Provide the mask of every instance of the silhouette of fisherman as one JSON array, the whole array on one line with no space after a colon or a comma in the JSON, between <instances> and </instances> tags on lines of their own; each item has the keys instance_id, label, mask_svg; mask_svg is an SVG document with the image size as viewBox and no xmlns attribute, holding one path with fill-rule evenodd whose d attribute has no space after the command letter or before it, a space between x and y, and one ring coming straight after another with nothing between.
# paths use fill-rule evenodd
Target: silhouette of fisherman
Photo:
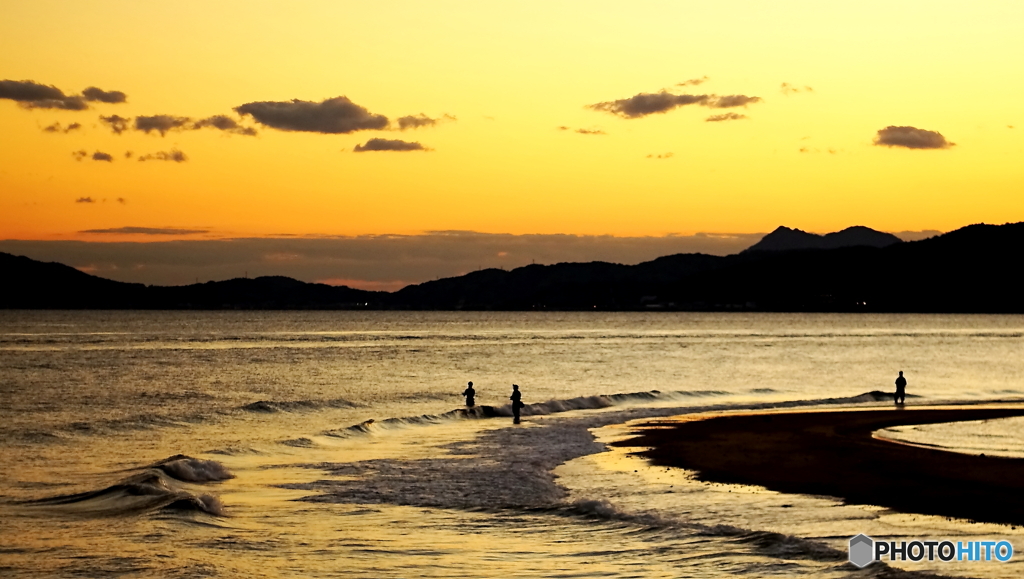
<instances>
[{"instance_id":1,"label":"silhouette of fisherman","mask_svg":"<svg viewBox=\"0 0 1024 579\"><path fill-rule=\"evenodd\" d=\"M475 405L475 398L476 392L473 387L473 383L471 380L462 395L466 397L466 408L473 408Z\"/></svg>"},{"instance_id":2,"label":"silhouette of fisherman","mask_svg":"<svg viewBox=\"0 0 1024 579\"><path fill-rule=\"evenodd\" d=\"M509 399L512 401L512 408L514 420L513 424L520 424L520 409L525 406L521 401L521 393L517 384L512 384L513 391Z\"/></svg>"},{"instance_id":3,"label":"silhouette of fisherman","mask_svg":"<svg viewBox=\"0 0 1024 579\"><path fill-rule=\"evenodd\" d=\"M898 405L904 404L906 394L905 392L907 381L903 375L903 371L899 371L899 375L895 382L896 387L896 391L894 395L894 402Z\"/></svg>"}]
</instances>

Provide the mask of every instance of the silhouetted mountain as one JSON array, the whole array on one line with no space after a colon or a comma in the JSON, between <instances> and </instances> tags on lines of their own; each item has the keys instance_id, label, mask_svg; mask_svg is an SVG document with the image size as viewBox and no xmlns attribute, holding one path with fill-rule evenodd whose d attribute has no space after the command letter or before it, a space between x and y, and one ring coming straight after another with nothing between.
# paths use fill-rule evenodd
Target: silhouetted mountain
<instances>
[{"instance_id":1,"label":"silhouetted mountain","mask_svg":"<svg viewBox=\"0 0 1024 579\"><path fill-rule=\"evenodd\" d=\"M0 308L101 309L325 309L381 306L384 292L371 292L336 286L306 283L284 277L241 278L218 282L166 287L118 282L93 276L62 264L41 262L0 252L0 269L4 280L0 285Z\"/></svg>"},{"instance_id":2,"label":"silhouetted mountain","mask_svg":"<svg viewBox=\"0 0 1024 579\"><path fill-rule=\"evenodd\" d=\"M820 235L780 226L744 252L765 251L782 251L812 249L834 249L848 247L864 246L880 248L903 242L899 238L892 234L881 232L862 226L855 226L847 228L841 231Z\"/></svg>"},{"instance_id":3,"label":"silhouetted mountain","mask_svg":"<svg viewBox=\"0 0 1024 579\"><path fill-rule=\"evenodd\" d=\"M858 246L815 250L750 251L724 257L682 253L631 266L599 262L532 265L511 270L490 269L410 286L392 294L305 283L282 277L240 279L175 287L150 287L101 279L59 264L41 262L0 253L0 270L5 274L0 287L0 307L7 308L287 309L304 308L527 310L532 309L577 310L648 310L865 311L892 312L1024 312L1015 263L1024 261L1024 223L1001 225L974 225L922 241L893 243L883 247Z\"/></svg>"}]
</instances>

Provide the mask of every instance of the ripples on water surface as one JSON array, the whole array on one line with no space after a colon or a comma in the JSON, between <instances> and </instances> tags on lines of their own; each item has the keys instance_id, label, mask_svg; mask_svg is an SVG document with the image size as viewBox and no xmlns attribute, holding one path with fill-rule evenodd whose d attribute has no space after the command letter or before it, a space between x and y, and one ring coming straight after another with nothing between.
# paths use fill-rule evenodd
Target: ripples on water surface
<instances>
[{"instance_id":1,"label":"ripples on water surface","mask_svg":"<svg viewBox=\"0 0 1024 579\"><path fill-rule=\"evenodd\" d=\"M885 404L858 394L891 388L897 369L907 373L912 402L1010 400L1024 398L1024 318L1018 316L301 312L0 312L0 510L0 575L18 577L238 577L591 576L632 577L812 575L830 577L878 575L882 566L856 572L845 563L845 539L859 532L880 536L1007 536L1023 551L1015 529L841 505L830 499L695 482L686 471L658 469L600 443L625 436L624 422L691 411L807 404ZM1018 419L980 426L928 426L886 435L958 450L1013 454L1022 439ZM905 565L911 570L991 577L1020 576L1019 563L968 566ZM512 381L521 385L528 404L524 425L511 427L506 404ZM467 379L478 389L478 417L456 413Z\"/></svg>"}]
</instances>

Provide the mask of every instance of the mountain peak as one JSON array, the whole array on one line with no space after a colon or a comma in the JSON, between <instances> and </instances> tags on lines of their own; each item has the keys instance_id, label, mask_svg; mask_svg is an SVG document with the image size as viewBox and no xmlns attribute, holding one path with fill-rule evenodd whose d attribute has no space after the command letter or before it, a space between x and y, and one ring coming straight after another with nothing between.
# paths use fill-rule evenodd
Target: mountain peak
<instances>
[{"instance_id":1,"label":"mountain peak","mask_svg":"<svg viewBox=\"0 0 1024 579\"><path fill-rule=\"evenodd\" d=\"M810 233L784 226L778 227L744 252L761 251L782 251L812 249L833 249L842 247L865 246L880 248L903 242L899 238L891 234L877 231L867 227L857 225L839 231L822 235Z\"/></svg>"}]
</instances>

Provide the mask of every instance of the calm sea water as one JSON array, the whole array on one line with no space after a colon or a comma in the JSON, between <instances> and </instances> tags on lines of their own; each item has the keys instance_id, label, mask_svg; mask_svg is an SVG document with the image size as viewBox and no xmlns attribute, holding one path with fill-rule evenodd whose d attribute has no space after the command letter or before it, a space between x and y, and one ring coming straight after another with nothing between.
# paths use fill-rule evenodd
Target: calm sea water
<instances>
[{"instance_id":1,"label":"calm sea water","mask_svg":"<svg viewBox=\"0 0 1024 579\"><path fill-rule=\"evenodd\" d=\"M1024 400L1024 316L321 312L0 312L0 575L14 577L569 577L874 576L885 572L877 564L857 573L845 563L847 538L861 532L878 537L1002 537L1024 551L1020 529L843 505L830 498L779 494L757 488L701 483L684 470L658 468L602 443L628 436L628 422L701 411L793 406L886 405L862 393L891 389L897 370L905 371L914 405L951 401ZM1022 455L1024 422L1016 420L894 429L883 435L962 450ZM1022 563L904 565L907 570L980 577L1016 577L1024 572ZM507 405L512 382L521 385L527 405L523 425L512 426ZM458 412L467 380L478 390L476 415Z\"/></svg>"}]
</instances>

